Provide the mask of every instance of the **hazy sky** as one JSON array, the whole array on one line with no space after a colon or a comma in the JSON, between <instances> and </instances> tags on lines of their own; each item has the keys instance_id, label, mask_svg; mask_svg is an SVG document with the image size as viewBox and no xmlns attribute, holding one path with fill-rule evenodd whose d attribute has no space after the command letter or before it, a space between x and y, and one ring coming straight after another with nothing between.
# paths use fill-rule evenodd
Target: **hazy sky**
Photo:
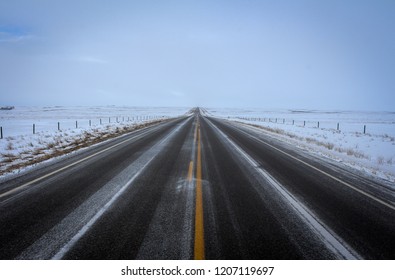
<instances>
[{"instance_id":1,"label":"hazy sky","mask_svg":"<svg viewBox=\"0 0 395 280\"><path fill-rule=\"evenodd\" d=\"M145 1L51 0L0 0L0 105L122 105L242 107L330 109L395 110L395 0L348 0L308 1L222 0Z\"/></svg>"}]
</instances>

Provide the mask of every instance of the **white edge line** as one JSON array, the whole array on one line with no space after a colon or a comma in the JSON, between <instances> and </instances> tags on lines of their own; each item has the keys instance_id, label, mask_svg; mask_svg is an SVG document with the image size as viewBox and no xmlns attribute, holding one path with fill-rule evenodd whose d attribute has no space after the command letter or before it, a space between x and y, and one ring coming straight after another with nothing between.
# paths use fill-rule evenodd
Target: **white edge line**
<instances>
[{"instance_id":1,"label":"white edge line","mask_svg":"<svg viewBox=\"0 0 395 280\"><path fill-rule=\"evenodd\" d=\"M257 162L253 159L243 150L236 144L216 126L210 122L225 139L248 161L255 169L259 171L262 176L289 202L294 209L300 213L300 214L315 231L320 234L322 238L329 247L330 250L341 256L346 259L361 259L361 257L353 250L342 244L346 244L341 238L330 232L319 220L315 215L310 212L304 204L299 201L284 188L286 187L283 186L268 173L259 166Z\"/></svg>"},{"instance_id":2,"label":"white edge line","mask_svg":"<svg viewBox=\"0 0 395 280\"><path fill-rule=\"evenodd\" d=\"M319 172L340 183L356 191L365 196L370 198L383 205L393 210L395 210L395 206L376 197L346 182L310 164L292 155L291 155L284 151L256 137L246 133L246 132L240 129L237 129L241 132L249 137L254 139L261 143L262 143L272 148L281 153L290 157L295 160Z\"/></svg>"}]
</instances>

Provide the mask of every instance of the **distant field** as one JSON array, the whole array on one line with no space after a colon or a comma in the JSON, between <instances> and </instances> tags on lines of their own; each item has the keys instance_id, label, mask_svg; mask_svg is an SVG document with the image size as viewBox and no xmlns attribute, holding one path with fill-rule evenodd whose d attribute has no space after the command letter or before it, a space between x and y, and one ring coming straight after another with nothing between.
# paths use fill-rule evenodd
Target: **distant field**
<instances>
[{"instance_id":1,"label":"distant field","mask_svg":"<svg viewBox=\"0 0 395 280\"><path fill-rule=\"evenodd\" d=\"M340 162L350 167L383 179L393 181L395 180L395 112L369 112L335 111L289 110L236 109L228 109L212 108L207 110L208 114L261 127L266 133L270 133L276 137L321 156Z\"/></svg>"},{"instance_id":2,"label":"distant field","mask_svg":"<svg viewBox=\"0 0 395 280\"><path fill-rule=\"evenodd\" d=\"M17 172L26 167L88 146L103 140L120 135L159 121L185 114L189 108L161 108L127 107L105 106L101 107L17 107L12 110L0 110L0 126L2 130L3 137L0 141L0 175L12 172Z\"/></svg>"},{"instance_id":3,"label":"distant field","mask_svg":"<svg viewBox=\"0 0 395 280\"><path fill-rule=\"evenodd\" d=\"M336 111L292 110L274 110L252 109L236 109L232 108L226 109L213 108L208 111L217 116L236 118L258 118L267 119L264 121L275 123L277 118L277 123L282 124L285 119L285 124L290 125L294 121L296 126L303 126L304 122L306 127L317 127L318 121L320 128L336 130L338 122L340 131L351 132L363 132L364 126L366 124L366 133L388 135L395 136L395 112L377 112L369 111L365 112L359 111Z\"/></svg>"},{"instance_id":4,"label":"distant field","mask_svg":"<svg viewBox=\"0 0 395 280\"><path fill-rule=\"evenodd\" d=\"M147 117L155 118L170 117L180 115L186 113L189 108L174 108L158 107L154 108L146 107L135 107L103 106L80 106L73 107L54 106L50 107L16 107L12 110L0 110L0 125L3 129L3 133L4 137L32 134L32 127L35 123L36 132L45 131L57 131L59 121L61 129L74 129L77 121L78 128L88 128L90 123L93 126L100 125L100 119L102 119L102 125L112 123L121 122L132 121L137 121Z\"/></svg>"}]
</instances>

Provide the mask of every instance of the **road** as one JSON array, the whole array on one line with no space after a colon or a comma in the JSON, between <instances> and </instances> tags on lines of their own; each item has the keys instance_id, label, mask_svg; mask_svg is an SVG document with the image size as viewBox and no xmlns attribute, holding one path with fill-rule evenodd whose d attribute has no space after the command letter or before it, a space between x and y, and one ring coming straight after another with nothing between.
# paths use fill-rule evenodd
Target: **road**
<instances>
[{"instance_id":1,"label":"road","mask_svg":"<svg viewBox=\"0 0 395 280\"><path fill-rule=\"evenodd\" d=\"M3 182L0 186L0 259L292 259L395 259L395 199L392 185L380 183L353 173L327 160L320 159L249 126L210 117L197 108L194 114L167 121L94 146L37 168L22 176Z\"/></svg>"}]
</instances>

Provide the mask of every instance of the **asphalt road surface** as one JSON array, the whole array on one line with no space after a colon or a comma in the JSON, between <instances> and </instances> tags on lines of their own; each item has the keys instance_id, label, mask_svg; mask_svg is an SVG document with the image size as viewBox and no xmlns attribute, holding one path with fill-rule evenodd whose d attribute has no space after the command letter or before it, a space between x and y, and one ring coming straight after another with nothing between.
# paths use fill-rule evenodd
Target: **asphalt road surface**
<instances>
[{"instance_id":1,"label":"asphalt road surface","mask_svg":"<svg viewBox=\"0 0 395 280\"><path fill-rule=\"evenodd\" d=\"M351 172L329 161L318 158L274 138L253 127L207 116L197 109L194 114L155 125L94 146L34 169L30 172L0 184L0 259L292 259L395 259L395 209L394 184L374 181Z\"/></svg>"}]
</instances>

